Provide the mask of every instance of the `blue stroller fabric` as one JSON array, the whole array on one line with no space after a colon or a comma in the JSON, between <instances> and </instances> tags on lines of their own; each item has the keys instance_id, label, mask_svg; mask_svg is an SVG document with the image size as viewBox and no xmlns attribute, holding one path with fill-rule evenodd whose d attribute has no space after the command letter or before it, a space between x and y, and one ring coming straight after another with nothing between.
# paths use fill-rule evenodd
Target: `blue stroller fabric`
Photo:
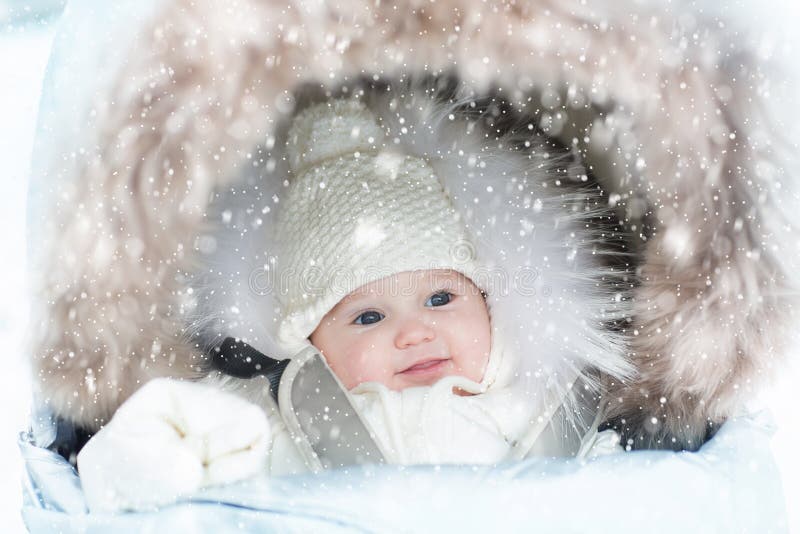
<instances>
[{"instance_id":1,"label":"blue stroller fabric","mask_svg":"<svg viewBox=\"0 0 800 534\"><path fill-rule=\"evenodd\" d=\"M773 430L766 413L730 420L697 452L638 451L585 460L536 458L499 466L397 466L365 467L332 471L322 474L270 478L265 476L222 487L209 488L188 497L184 501L149 512L103 515L89 514L76 470L58 454L32 444L29 434L22 434L19 443L26 465L24 520L31 532L372 532L519 531L562 532L788 532L779 474L768 445Z\"/></svg>"}]
</instances>

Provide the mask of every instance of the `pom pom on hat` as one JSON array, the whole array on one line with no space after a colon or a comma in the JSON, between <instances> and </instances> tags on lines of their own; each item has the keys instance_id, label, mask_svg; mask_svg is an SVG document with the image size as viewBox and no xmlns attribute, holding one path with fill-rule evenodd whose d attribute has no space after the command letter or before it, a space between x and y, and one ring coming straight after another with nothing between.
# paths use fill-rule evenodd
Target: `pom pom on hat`
<instances>
[{"instance_id":1,"label":"pom pom on hat","mask_svg":"<svg viewBox=\"0 0 800 534\"><path fill-rule=\"evenodd\" d=\"M373 116L362 103L352 100L338 100L332 102L316 105L304 111L296 117L289 132L287 147L290 167L293 173L299 174L309 167L317 165L326 160L357 152L365 152L378 150L385 135Z\"/></svg>"}]
</instances>

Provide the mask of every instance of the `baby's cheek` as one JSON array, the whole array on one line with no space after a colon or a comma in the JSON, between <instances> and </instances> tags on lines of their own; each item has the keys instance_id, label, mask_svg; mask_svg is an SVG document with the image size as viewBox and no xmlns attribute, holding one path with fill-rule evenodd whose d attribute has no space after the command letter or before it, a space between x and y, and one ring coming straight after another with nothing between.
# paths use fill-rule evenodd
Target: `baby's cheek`
<instances>
[{"instance_id":1,"label":"baby's cheek","mask_svg":"<svg viewBox=\"0 0 800 534\"><path fill-rule=\"evenodd\" d=\"M348 360L350 373L355 382L352 387L364 382L379 382L387 385L387 377L392 374L385 357L377 347L370 343L364 343L353 346Z\"/></svg>"},{"instance_id":2,"label":"baby's cheek","mask_svg":"<svg viewBox=\"0 0 800 534\"><path fill-rule=\"evenodd\" d=\"M358 343L349 343L347 347L343 352L337 363L337 366L332 368L339 378L349 390L364 381L365 360L363 352L361 351Z\"/></svg>"},{"instance_id":3,"label":"baby's cheek","mask_svg":"<svg viewBox=\"0 0 800 534\"><path fill-rule=\"evenodd\" d=\"M488 327L484 331L482 322L477 322L474 326L474 330L470 330L473 334L468 338L469 370L470 378L479 382L483 378L483 374L488 364L489 356L491 348L491 342L490 333Z\"/></svg>"}]
</instances>

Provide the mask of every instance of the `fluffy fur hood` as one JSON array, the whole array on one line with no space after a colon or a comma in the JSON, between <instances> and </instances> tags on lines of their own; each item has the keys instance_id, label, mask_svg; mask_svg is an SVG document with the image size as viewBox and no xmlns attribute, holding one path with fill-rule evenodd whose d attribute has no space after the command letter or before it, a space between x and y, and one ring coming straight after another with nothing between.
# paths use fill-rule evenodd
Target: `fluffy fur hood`
<instances>
[{"instance_id":1,"label":"fluffy fur hood","mask_svg":"<svg viewBox=\"0 0 800 534\"><path fill-rule=\"evenodd\" d=\"M155 376L200 377L206 374L204 329L196 314L198 293L215 303L213 279L228 278L226 269L208 260L220 243L219 221L234 214L220 208L220 198L240 195L253 169L279 168L281 161L269 157L294 110L307 98L353 92L373 80L454 79L471 99L491 98L503 105L485 107L488 129L515 130L502 122L506 114L533 125L580 156L604 190L603 202L614 209L628 237L625 250L634 272L630 315L617 313L606 327L606 341L621 335L628 350L590 359L609 375L607 417L635 447L694 448L741 405L779 364L795 299L794 250L778 249L792 232L784 216L787 185L773 127L762 111L764 73L740 37L715 20L673 19L644 2L623 8L614 2L540 1L519 4L439 2L380 3L355 1L336 4L247 0L236 5L206 1L171 0L167 2L117 2L107 8L75 1L67 11L45 86L32 180L29 234L34 296L30 351L40 398L58 415L90 430L103 424L132 392ZM607 243L615 228L598 219L592 223ZM104 29L91 28L91 20L104 20Z\"/></svg>"}]
</instances>

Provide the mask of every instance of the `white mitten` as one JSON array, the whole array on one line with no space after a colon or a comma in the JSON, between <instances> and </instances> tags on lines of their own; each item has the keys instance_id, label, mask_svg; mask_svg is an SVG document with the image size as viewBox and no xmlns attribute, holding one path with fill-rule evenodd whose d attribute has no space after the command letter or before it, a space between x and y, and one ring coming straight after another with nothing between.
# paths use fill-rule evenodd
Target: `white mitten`
<instances>
[{"instance_id":1,"label":"white mitten","mask_svg":"<svg viewBox=\"0 0 800 534\"><path fill-rule=\"evenodd\" d=\"M227 483L254 475L264 468L270 434L266 416L259 407L236 396L202 384L165 379L157 379L148 383L128 399L118 410L111 421L86 444L77 457L78 468L87 502L92 512L109 512L146 509L169 503L204 486Z\"/></svg>"}]
</instances>

